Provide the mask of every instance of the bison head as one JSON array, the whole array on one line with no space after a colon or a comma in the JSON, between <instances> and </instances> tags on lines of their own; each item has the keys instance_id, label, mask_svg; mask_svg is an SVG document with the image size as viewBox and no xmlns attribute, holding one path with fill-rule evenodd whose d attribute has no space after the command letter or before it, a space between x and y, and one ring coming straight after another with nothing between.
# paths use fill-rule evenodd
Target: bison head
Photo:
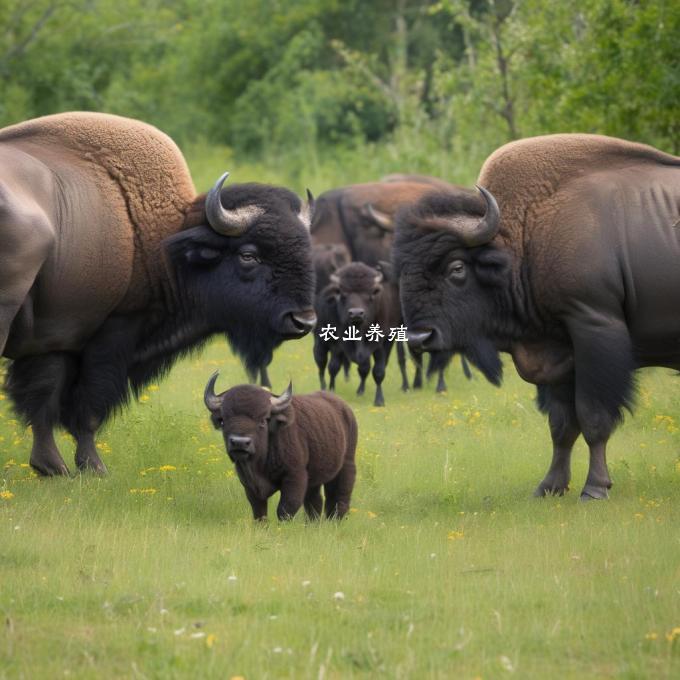
<instances>
[{"instance_id":1,"label":"bison head","mask_svg":"<svg viewBox=\"0 0 680 680\"><path fill-rule=\"evenodd\" d=\"M174 277L176 294L188 326L199 329L204 334L224 332L233 348L244 360L249 371L256 370L282 341L303 336L314 328L316 318L313 310L314 278L308 229L313 203L303 204L295 194L283 188L257 184L244 184L223 188L227 172L217 182L205 200L205 223L182 231L166 240L164 244Z\"/></svg>"},{"instance_id":2,"label":"bison head","mask_svg":"<svg viewBox=\"0 0 680 680\"><path fill-rule=\"evenodd\" d=\"M383 273L360 262L355 262L344 266L331 275L331 284L324 289L323 294L327 296L329 304L335 304L336 313L342 328L353 326L361 330L366 330L372 324L376 323L377 303L382 290Z\"/></svg>"},{"instance_id":3,"label":"bison head","mask_svg":"<svg viewBox=\"0 0 680 680\"><path fill-rule=\"evenodd\" d=\"M503 348L503 318L509 287L510 261L508 255L491 244L499 229L500 215L496 202L490 193L480 188L484 201L465 193L431 194L399 213L394 255L395 267L399 280L401 302L408 331L409 344L424 351L442 350L462 352L493 384L500 384L502 368L498 350Z\"/></svg>"},{"instance_id":4,"label":"bison head","mask_svg":"<svg viewBox=\"0 0 680 680\"><path fill-rule=\"evenodd\" d=\"M228 455L236 464L252 462L257 460L264 461L268 451L269 435L281 426L289 424L292 420L292 383L282 395L276 396L262 388L252 385L242 385L234 387L218 395L214 391L218 375L217 371L211 377L205 389L204 400L214 426L222 431Z\"/></svg>"}]
</instances>

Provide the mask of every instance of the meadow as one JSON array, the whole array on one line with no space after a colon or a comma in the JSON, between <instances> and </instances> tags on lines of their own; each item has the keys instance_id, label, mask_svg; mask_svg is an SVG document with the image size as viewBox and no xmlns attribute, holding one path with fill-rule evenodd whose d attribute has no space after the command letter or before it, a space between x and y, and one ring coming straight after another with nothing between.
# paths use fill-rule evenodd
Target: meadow
<instances>
[{"instance_id":1,"label":"meadow","mask_svg":"<svg viewBox=\"0 0 680 680\"><path fill-rule=\"evenodd\" d=\"M501 391L487 384L479 374L466 382L456 361L448 371L449 392L436 395L431 384L418 394L400 392L396 364L387 372L385 409L371 407L372 390L357 398L355 376L337 390L355 408L360 426L357 482L350 515L345 521L310 524L302 517L279 525L271 502L269 524L256 525L217 431L212 430L201 400L205 380L216 369L222 371L218 389L244 381L244 371L222 340L216 340L206 351L177 365L167 380L148 388L137 403L105 427L98 445L111 474L105 478L37 479L27 465L30 446L27 431L13 419L7 399L0 400L0 614L0 678L369 678L430 678L561 677L672 678L680 674L680 545L678 495L680 473L677 378L660 369L641 372L638 408L611 441L610 465L614 484L610 501L580 504L577 494L585 478L587 453L581 442L576 449L572 491L563 498L532 499L531 493L548 466L549 438L545 422L533 405L533 388L516 377L510 365ZM299 393L317 389L310 337L281 347L271 369L275 388L282 389L291 376ZM64 434L58 438L67 460L72 461L73 443Z\"/></svg>"}]
</instances>

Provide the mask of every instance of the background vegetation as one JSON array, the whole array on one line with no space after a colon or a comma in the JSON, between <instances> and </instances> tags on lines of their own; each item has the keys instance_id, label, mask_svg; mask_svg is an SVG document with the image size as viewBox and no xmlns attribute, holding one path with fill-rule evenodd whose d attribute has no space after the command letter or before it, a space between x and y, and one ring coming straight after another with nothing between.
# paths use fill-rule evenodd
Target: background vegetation
<instances>
[{"instance_id":1,"label":"background vegetation","mask_svg":"<svg viewBox=\"0 0 680 680\"><path fill-rule=\"evenodd\" d=\"M139 118L157 125L190 151L197 146L224 147L223 158L234 159L233 170L248 160L300 189L316 177L332 183L368 180L388 170L422 171L469 183L490 151L512 138L559 131L601 132L644 142L680 153L680 54L676 46L680 28L680 5L673 0L372 0L42 0L2 0L0 10L0 125L68 109L102 110Z\"/></svg>"}]
</instances>

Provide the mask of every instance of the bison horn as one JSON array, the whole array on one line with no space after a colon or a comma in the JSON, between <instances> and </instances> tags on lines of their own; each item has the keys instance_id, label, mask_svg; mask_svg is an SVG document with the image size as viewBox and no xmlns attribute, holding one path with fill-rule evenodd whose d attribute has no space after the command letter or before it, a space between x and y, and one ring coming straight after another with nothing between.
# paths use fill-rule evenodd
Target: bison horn
<instances>
[{"instance_id":1,"label":"bison horn","mask_svg":"<svg viewBox=\"0 0 680 680\"><path fill-rule=\"evenodd\" d=\"M474 230L466 234L462 235L465 244L469 247L474 247L488 243L497 235L500 225L500 212L496 201L492 194L481 186L475 185L485 199L486 207L485 215Z\"/></svg>"},{"instance_id":2,"label":"bison horn","mask_svg":"<svg viewBox=\"0 0 680 680\"><path fill-rule=\"evenodd\" d=\"M216 381L219 375L219 371L215 371L209 380L204 391L204 402L208 410L213 411L219 410L221 406L222 400L221 396L215 395L214 389Z\"/></svg>"},{"instance_id":3,"label":"bison horn","mask_svg":"<svg viewBox=\"0 0 680 680\"><path fill-rule=\"evenodd\" d=\"M315 200L313 195L309 189L306 190L307 196L307 201L304 202L298 214L298 217L308 231L310 229L312 220L314 215L315 205Z\"/></svg>"},{"instance_id":4,"label":"bison horn","mask_svg":"<svg viewBox=\"0 0 680 680\"><path fill-rule=\"evenodd\" d=\"M374 286L381 284L384 278L382 271L378 271L374 278Z\"/></svg>"},{"instance_id":5,"label":"bison horn","mask_svg":"<svg viewBox=\"0 0 680 680\"><path fill-rule=\"evenodd\" d=\"M334 273L330 275L330 280L334 285L339 286L340 284L340 277L336 274Z\"/></svg>"},{"instance_id":6,"label":"bison horn","mask_svg":"<svg viewBox=\"0 0 680 680\"><path fill-rule=\"evenodd\" d=\"M292 381L291 381L285 392L278 397L274 396L270 396L271 410L271 414L276 414L281 412L287 408L291 401L292 397Z\"/></svg>"},{"instance_id":7,"label":"bison horn","mask_svg":"<svg viewBox=\"0 0 680 680\"><path fill-rule=\"evenodd\" d=\"M217 181L207 196L205 206L207 220L214 231L227 236L238 236L242 234L251 226L254 221L264 213L263 209L254 205L248 205L235 209L228 210L223 207L221 200L221 190L224 183L229 176L229 172L225 172Z\"/></svg>"},{"instance_id":8,"label":"bison horn","mask_svg":"<svg viewBox=\"0 0 680 680\"><path fill-rule=\"evenodd\" d=\"M386 231L393 231L394 229L393 217L387 213L378 210L371 204L369 203L364 206L364 214L368 217L382 229Z\"/></svg>"}]
</instances>

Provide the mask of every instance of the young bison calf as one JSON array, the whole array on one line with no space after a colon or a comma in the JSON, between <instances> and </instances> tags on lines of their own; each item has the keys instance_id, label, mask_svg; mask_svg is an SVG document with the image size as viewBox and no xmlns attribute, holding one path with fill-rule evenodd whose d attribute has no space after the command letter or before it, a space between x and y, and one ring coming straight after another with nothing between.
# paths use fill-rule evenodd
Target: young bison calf
<instances>
[{"instance_id":1,"label":"young bison calf","mask_svg":"<svg viewBox=\"0 0 680 680\"><path fill-rule=\"evenodd\" d=\"M325 515L330 518L342 518L348 511L356 474L355 457L358 429L353 412L339 397L321 392L293 397L291 384L283 395L277 397L255 385L239 385L217 396L213 390L219 373L214 373L206 386L204 399L215 428L222 430L228 455L235 464L236 470L257 521L266 518L268 498L278 491L282 491L276 513L280 520L291 519L303 504L309 519L318 519L322 512L321 484L325 493Z\"/></svg>"}]
</instances>

